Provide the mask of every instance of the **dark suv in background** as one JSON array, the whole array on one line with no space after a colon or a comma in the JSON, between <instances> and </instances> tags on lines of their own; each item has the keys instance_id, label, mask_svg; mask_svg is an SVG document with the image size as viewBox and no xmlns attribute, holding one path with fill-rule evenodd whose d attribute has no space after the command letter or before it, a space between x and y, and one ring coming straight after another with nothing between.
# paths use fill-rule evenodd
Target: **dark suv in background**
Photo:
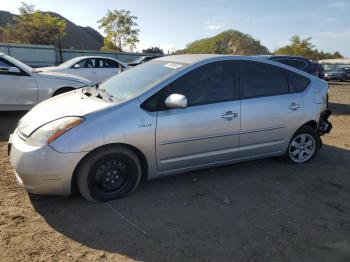
<instances>
[{"instance_id":1,"label":"dark suv in background","mask_svg":"<svg viewBox=\"0 0 350 262\"><path fill-rule=\"evenodd\" d=\"M305 58L296 56L289 56L285 55L281 56L277 55L276 56L272 55L266 55L262 56L258 56L266 59L282 63L283 64L294 67L301 70L311 74L317 77L319 77L319 75L320 71L318 66L313 62Z\"/></svg>"},{"instance_id":2,"label":"dark suv in background","mask_svg":"<svg viewBox=\"0 0 350 262\"><path fill-rule=\"evenodd\" d=\"M337 67L332 70L332 69L325 70L325 71L322 77L325 80L335 80L342 81L342 82L350 79L350 68L348 67Z\"/></svg>"}]
</instances>

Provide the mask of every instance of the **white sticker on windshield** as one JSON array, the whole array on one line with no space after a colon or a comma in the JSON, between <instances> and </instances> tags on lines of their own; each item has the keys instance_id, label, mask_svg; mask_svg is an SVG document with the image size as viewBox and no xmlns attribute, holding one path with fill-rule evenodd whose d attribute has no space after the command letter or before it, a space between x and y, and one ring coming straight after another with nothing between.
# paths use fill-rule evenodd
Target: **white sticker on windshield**
<instances>
[{"instance_id":1,"label":"white sticker on windshield","mask_svg":"<svg viewBox=\"0 0 350 262\"><path fill-rule=\"evenodd\" d=\"M168 67L174 69L176 69L181 67L184 65L173 63L169 63L167 64L166 64L163 66Z\"/></svg>"}]
</instances>

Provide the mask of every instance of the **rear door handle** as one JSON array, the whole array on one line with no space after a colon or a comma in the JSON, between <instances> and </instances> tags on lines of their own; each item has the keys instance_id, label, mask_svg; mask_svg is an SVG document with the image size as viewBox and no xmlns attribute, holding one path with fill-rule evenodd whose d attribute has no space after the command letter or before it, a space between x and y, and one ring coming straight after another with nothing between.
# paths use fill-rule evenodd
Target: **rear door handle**
<instances>
[{"instance_id":1,"label":"rear door handle","mask_svg":"<svg viewBox=\"0 0 350 262\"><path fill-rule=\"evenodd\" d=\"M300 107L301 109L301 105L300 104L292 103L289 107L289 109L295 111L299 109Z\"/></svg>"},{"instance_id":2,"label":"rear door handle","mask_svg":"<svg viewBox=\"0 0 350 262\"><path fill-rule=\"evenodd\" d=\"M234 118L238 117L238 113L232 112L233 111L228 111L224 113L223 113L221 117L224 119L228 120L232 120Z\"/></svg>"}]
</instances>

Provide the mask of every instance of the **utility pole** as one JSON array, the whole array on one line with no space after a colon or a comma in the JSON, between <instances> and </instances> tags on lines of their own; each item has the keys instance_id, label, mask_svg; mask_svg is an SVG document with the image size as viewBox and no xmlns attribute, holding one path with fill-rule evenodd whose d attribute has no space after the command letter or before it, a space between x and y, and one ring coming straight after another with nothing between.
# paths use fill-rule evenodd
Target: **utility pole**
<instances>
[{"instance_id":1,"label":"utility pole","mask_svg":"<svg viewBox=\"0 0 350 262\"><path fill-rule=\"evenodd\" d=\"M59 35L58 40L58 47L59 53L60 63L63 63L63 58L62 49L61 38Z\"/></svg>"}]
</instances>

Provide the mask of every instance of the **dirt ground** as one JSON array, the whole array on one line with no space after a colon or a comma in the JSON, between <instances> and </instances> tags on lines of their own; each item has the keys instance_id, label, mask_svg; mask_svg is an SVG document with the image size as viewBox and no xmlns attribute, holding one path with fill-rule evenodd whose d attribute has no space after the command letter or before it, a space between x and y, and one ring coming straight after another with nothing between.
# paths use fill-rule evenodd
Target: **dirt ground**
<instances>
[{"instance_id":1,"label":"dirt ground","mask_svg":"<svg viewBox=\"0 0 350 262\"><path fill-rule=\"evenodd\" d=\"M324 145L319 155L312 162L302 165L291 165L272 159L252 161L219 168L185 174L143 183L135 193L128 198L103 204L95 204L84 201L79 195L59 197L30 196L16 183L7 158L6 139L22 113L1 113L0 118L0 211L0 261L196 261L318 261L350 261L350 83L332 83L330 94L330 105L334 113L331 118L334 128L331 134L323 137Z\"/></svg>"}]
</instances>

